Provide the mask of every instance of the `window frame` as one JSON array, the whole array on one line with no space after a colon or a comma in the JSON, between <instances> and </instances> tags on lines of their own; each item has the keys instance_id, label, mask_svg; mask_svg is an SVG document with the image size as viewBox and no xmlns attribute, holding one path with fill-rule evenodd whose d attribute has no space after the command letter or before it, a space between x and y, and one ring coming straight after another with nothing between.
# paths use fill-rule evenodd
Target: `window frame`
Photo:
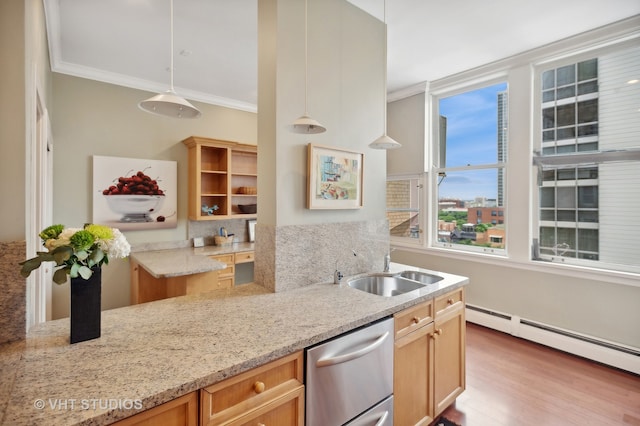
<instances>
[{"instance_id":1,"label":"window frame","mask_svg":"<svg viewBox=\"0 0 640 426\"><path fill-rule=\"evenodd\" d=\"M439 103L441 99L466 93L502 83L507 84L507 117L510 113L509 107L510 103L508 71L506 69L488 76L479 76L470 80L454 81L450 84L432 85L429 95L430 114L428 118L429 136L428 143L432 161L429 165L430 175L428 179L429 187L429 198L432 207L429 212L430 218L428 227L429 231L427 242L428 247L435 249L443 249L471 253L493 255L508 258L508 242L504 249L460 244L438 241L439 190L438 186L443 173L450 172L460 172L478 170L502 170L506 177L509 151L509 132L507 128L507 161L498 161L492 163L469 166L440 167L439 118ZM505 193L509 184L505 177L504 184ZM507 207L505 204L503 220L506 216ZM505 224L505 232L508 236L507 226Z\"/></svg>"}]
</instances>

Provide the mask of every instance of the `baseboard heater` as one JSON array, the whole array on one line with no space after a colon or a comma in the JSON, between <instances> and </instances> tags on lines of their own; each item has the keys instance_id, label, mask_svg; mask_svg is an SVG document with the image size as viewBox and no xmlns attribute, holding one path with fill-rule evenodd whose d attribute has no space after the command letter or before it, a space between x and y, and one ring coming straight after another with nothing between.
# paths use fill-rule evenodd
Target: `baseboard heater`
<instances>
[{"instance_id":1,"label":"baseboard heater","mask_svg":"<svg viewBox=\"0 0 640 426\"><path fill-rule=\"evenodd\" d=\"M560 350L640 375L640 349L622 345L612 342L555 327L477 306L466 304L466 320L473 323L497 330Z\"/></svg>"}]
</instances>

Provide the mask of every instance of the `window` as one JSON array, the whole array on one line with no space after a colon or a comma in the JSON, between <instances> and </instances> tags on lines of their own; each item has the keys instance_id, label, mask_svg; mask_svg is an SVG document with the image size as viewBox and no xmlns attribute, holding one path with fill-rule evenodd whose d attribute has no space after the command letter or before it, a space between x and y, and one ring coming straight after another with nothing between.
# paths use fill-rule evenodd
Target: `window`
<instances>
[{"instance_id":1,"label":"window","mask_svg":"<svg viewBox=\"0 0 640 426\"><path fill-rule=\"evenodd\" d=\"M507 84L502 82L455 94L442 93L435 98L434 107L440 119L435 140L439 140L440 162L435 169L433 179L437 179L438 218L434 244L468 250L504 249L506 240L504 221L494 219L499 214L503 217L505 206L505 190L504 169L506 162L508 115L508 101Z\"/></svg>"},{"instance_id":2,"label":"window","mask_svg":"<svg viewBox=\"0 0 640 426\"><path fill-rule=\"evenodd\" d=\"M421 194L423 186L418 176L411 176L409 177L388 177L386 186L387 208L387 218L389 222L390 234L392 241L407 241L420 244L421 240L420 222L421 218L420 212Z\"/></svg>"},{"instance_id":3,"label":"window","mask_svg":"<svg viewBox=\"0 0 640 426\"><path fill-rule=\"evenodd\" d=\"M637 272L640 249L640 231L634 223L640 208L640 121L637 101L640 97L640 46L612 48L590 57L546 64L536 70L540 96L539 107L540 127L534 161L537 166L537 229L534 238L534 258L607 269Z\"/></svg>"},{"instance_id":4,"label":"window","mask_svg":"<svg viewBox=\"0 0 640 426\"><path fill-rule=\"evenodd\" d=\"M622 23L591 31L579 37L552 44L465 72L429 82L425 100L426 123L412 123L427 128L424 151L412 148L413 138L401 149L386 154L394 157L394 168L405 158L425 153L424 169L406 171L416 172L429 189L426 194L420 193L419 212L412 217L420 223L412 228L428 238L411 238L410 227L393 225L391 243L407 243L428 253L463 261L483 256L487 262L536 269L574 276L599 276L636 284L640 273L640 227L636 223L640 205L640 49L636 24ZM404 109L409 103L398 104L392 118L403 116L395 126L402 125L408 116ZM406 223L411 217L404 211L405 217L397 223ZM397 208L390 206L389 215Z\"/></svg>"}]
</instances>

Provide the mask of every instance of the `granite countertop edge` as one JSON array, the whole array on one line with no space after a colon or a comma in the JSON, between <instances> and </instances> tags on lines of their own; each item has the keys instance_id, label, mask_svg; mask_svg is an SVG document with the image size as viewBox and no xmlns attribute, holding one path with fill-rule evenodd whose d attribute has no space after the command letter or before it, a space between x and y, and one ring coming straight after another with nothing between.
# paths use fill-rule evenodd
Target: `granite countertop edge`
<instances>
[{"instance_id":1,"label":"granite countertop edge","mask_svg":"<svg viewBox=\"0 0 640 426\"><path fill-rule=\"evenodd\" d=\"M469 279L465 277L392 263L391 272L410 269L426 271L443 276L443 280L418 291L392 297L381 297L350 288L345 284L319 283L274 294L255 284L248 284L216 294L185 296L104 311L101 338L72 345L68 343L69 319L55 320L35 327L24 341L0 345L0 366L13 373L0 377L0 425L25 425L45 423L51 425L103 425L112 423L238 374L383 318L419 303L469 284ZM102 407L93 410L77 409L53 409L50 401L80 399L139 400L142 407ZM42 400L48 405L43 409L33 408L36 400Z\"/></svg>"},{"instance_id":2,"label":"granite countertop edge","mask_svg":"<svg viewBox=\"0 0 640 426\"><path fill-rule=\"evenodd\" d=\"M254 243L244 242L227 245L217 246L189 247L168 248L156 250L144 250L132 252L130 256L132 261L136 262L151 274L154 278L168 278L207 272L225 269L227 265L211 258L210 256L215 256L250 251L254 251Z\"/></svg>"}]
</instances>

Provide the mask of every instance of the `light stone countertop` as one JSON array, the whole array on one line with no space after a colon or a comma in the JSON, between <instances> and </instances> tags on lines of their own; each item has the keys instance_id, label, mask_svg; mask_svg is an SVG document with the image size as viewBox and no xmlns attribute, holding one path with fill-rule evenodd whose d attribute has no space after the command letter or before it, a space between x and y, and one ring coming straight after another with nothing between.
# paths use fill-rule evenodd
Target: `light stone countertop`
<instances>
[{"instance_id":1,"label":"light stone countertop","mask_svg":"<svg viewBox=\"0 0 640 426\"><path fill-rule=\"evenodd\" d=\"M243 242L222 246L206 246L195 248L181 248L157 250L142 251L131 253L131 259L137 262L147 270L154 278L173 277L225 269L226 265L209 257L211 256L249 251L254 250L254 243Z\"/></svg>"},{"instance_id":2,"label":"light stone countertop","mask_svg":"<svg viewBox=\"0 0 640 426\"><path fill-rule=\"evenodd\" d=\"M61 319L39 325L29 332L26 341L0 345L0 425L104 425L132 415L237 374L395 313L422 301L445 293L469 283L466 277L429 271L445 278L420 290L392 297L381 297L350 288L345 284L320 283L284 292L269 293L260 286L249 284L216 293L180 297L103 311L101 338L69 345L69 319ZM392 272L422 269L392 263ZM128 409L137 403L141 408Z\"/></svg>"}]
</instances>

